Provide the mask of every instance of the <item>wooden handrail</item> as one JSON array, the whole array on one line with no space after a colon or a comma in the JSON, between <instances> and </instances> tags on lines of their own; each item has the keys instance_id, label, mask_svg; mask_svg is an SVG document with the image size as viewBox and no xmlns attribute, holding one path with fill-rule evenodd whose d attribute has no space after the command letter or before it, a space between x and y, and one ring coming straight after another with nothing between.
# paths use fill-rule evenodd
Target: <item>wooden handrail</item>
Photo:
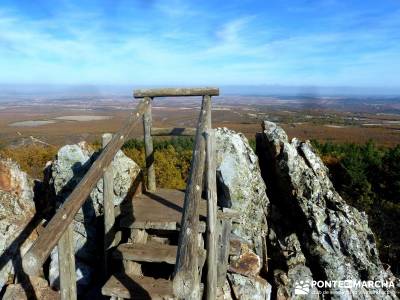
<instances>
[{"instance_id":1,"label":"wooden handrail","mask_svg":"<svg viewBox=\"0 0 400 300\"><path fill-rule=\"evenodd\" d=\"M219 96L219 88L208 87L206 88L170 88L148 89L141 89L135 90L133 95L135 98L154 97L171 97L192 96L206 96L204 95L213 96Z\"/></svg>"},{"instance_id":2,"label":"wooden handrail","mask_svg":"<svg viewBox=\"0 0 400 300\"><path fill-rule=\"evenodd\" d=\"M107 146L96 160L80 182L66 200L61 208L57 212L35 242L23 257L23 268L26 273L33 276L39 274L42 266L52 250L56 245L74 218L76 214L84 203L99 180L107 169L117 152L128 138L135 125L149 105L150 99L142 99L139 103L121 130L115 134Z\"/></svg>"},{"instance_id":3,"label":"wooden handrail","mask_svg":"<svg viewBox=\"0 0 400 300\"><path fill-rule=\"evenodd\" d=\"M115 210L113 201L114 189L114 178L113 169L110 165L104 173L103 178L103 204L104 226L104 270L104 277L108 276L108 257L107 252L110 248L114 246L115 230L114 226L115 220ZM102 135L102 146L104 150L112 138L112 133L106 133Z\"/></svg>"},{"instance_id":4,"label":"wooden handrail","mask_svg":"<svg viewBox=\"0 0 400 300\"><path fill-rule=\"evenodd\" d=\"M199 253L198 230L199 216L198 212L199 202L201 198L203 183L205 160L205 142L204 133L208 126L209 115L211 112L211 97L207 95L203 97L203 99L196 133L195 146L192 157L192 165L185 195L181 226L179 237L177 256L174 275L173 284L174 295L181 299L188 299L190 295L197 295L200 293L199 288L200 284L199 279L198 259Z\"/></svg>"}]
</instances>

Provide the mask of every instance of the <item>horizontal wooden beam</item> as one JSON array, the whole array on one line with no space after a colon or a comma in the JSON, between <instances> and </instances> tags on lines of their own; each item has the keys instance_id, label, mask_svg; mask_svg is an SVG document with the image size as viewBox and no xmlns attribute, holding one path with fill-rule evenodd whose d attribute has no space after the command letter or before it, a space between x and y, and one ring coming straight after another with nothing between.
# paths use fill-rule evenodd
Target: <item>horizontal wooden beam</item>
<instances>
[{"instance_id":1,"label":"horizontal wooden beam","mask_svg":"<svg viewBox=\"0 0 400 300\"><path fill-rule=\"evenodd\" d=\"M219 96L219 88L205 87L207 88L168 88L146 89L141 89L135 90L133 94L135 98L154 97L170 97L191 96L203 96L207 95L212 96Z\"/></svg>"},{"instance_id":2,"label":"horizontal wooden beam","mask_svg":"<svg viewBox=\"0 0 400 300\"><path fill-rule=\"evenodd\" d=\"M73 220L76 214L82 206L99 180L107 169L117 152L128 138L133 129L135 128L136 124L147 108L151 100L143 98L132 113L121 130L113 136L111 140L107 145L79 183L65 201L44 229L39 237L23 257L23 268L26 274L32 276L36 276L39 274L41 267L66 230Z\"/></svg>"},{"instance_id":3,"label":"horizontal wooden beam","mask_svg":"<svg viewBox=\"0 0 400 300\"><path fill-rule=\"evenodd\" d=\"M196 128L177 128L171 127L173 128L152 128L151 133L152 136L195 136L196 132Z\"/></svg>"}]
</instances>

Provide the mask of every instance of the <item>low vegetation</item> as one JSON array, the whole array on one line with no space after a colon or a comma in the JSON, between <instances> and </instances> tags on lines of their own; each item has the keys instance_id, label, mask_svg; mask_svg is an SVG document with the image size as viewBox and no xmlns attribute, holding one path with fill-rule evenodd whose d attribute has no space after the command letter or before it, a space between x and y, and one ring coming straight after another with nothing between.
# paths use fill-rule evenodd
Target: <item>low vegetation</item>
<instances>
[{"instance_id":1,"label":"low vegetation","mask_svg":"<svg viewBox=\"0 0 400 300\"><path fill-rule=\"evenodd\" d=\"M21 169L28 173L32 177L38 179L42 179L43 175L43 171L46 163L54 158L58 150L58 147L31 144L26 146L7 148L9 147L0 147L0 158L10 158L15 161L20 165Z\"/></svg>"},{"instance_id":2,"label":"low vegetation","mask_svg":"<svg viewBox=\"0 0 400 300\"><path fill-rule=\"evenodd\" d=\"M192 156L192 152L194 141L192 138L173 138L168 140L154 140L154 153L156 180L157 186L167 188L185 189ZM129 140L122 148L125 154L139 164L142 169L144 169L145 163L144 142L137 140Z\"/></svg>"},{"instance_id":3,"label":"low vegetation","mask_svg":"<svg viewBox=\"0 0 400 300\"><path fill-rule=\"evenodd\" d=\"M348 203L367 213L370 225L376 234L382 260L390 264L396 273L400 274L400 236L398 232L400 224L400 145L390 148L379 147L372 142L368 142L362 145L350 143L336 144L328 142L324 143L313 141L314 146L330 170L330 175L336 189ZM158 139L154 140L156 178L158 187L184 189L187 181L194 142L193 138L174 138L172 139ZM41 178L45 164L55 156L57 151L56 147L32 145L18 148L0 148L0 157L8 157L18 162L23 170L35 178ZM125 154L134 160L143 168L145 164L144 145L141 140L130 140L122 148ZM100 148L100 143L94 143L94 148ZM250 144L254 148L256 143L251 139Z\"/></svg>"}]
</instances>

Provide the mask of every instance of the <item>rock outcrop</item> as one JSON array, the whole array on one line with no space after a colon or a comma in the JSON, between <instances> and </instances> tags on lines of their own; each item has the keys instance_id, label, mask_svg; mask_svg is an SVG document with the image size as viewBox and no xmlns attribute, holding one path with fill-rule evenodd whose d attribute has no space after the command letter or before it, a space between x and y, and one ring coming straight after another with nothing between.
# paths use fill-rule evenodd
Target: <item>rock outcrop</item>
<instances>
[{"instance_id":1,"label":"rock outcrop","mask_svg":"<svg viewBox=\"0 0 400 300\"><path fill-rule=\"evenodd\" d=\"M247 299L264 300L270 298L271 287L267 281L261 278L260 273L267 270L266 245L266 238L268 230L267 219L269 200L265 191L266 187L262 179L257 157L246 139L242 134L223 128L218 128L215 133L216 149L218 200L220 206L229 208L240 213L240 218L233 221L231 234L237 245L237 253L229 257L228 278L229 284L224 286L220 292L221 299L229 299L227 291L231 286L231 294L233 299Z\"/></svg>"},{"instance_id":2,"label":"rock outcrop","mask_svg":"<svg viewBox=\"0 0 400 300\"><path fill-rule=\"evenodd\" d=\"M35 212L35 204L33 198L32 182L26 173L20 170L19 166L10 160L0 160L0 255L0 290L3 289L4 285L17 274L22 281L21 257L29 248L38 235L35 229L36 225L34 221Z\"/></svg>"},{"instance_id":3,"label":"rock outcrop","mask_svg":"<svg viewBox=\"0 0 400 300\"><path fill-rule=\"evenodd\" d=\"M298 288L308 284L306 297L311 297L308 288L312 278L316 280L333 281L349 280L348 283L362 281L394 282L393 275L384 268L379 258L374 236L369 227L366 214L346 204L333 187L328 175L328 171L309 143L293 139L290 143L284 130L272 122L265 121L263 125L265 131L257 136L257 150L272 205L270 224L271 230L269 235L270 239L271 251L275 248L274 264L269 272L274 272L278 292L288 293L293 298L294 286ZM319 290L329 293L332 299L397 299L394 289L374 285L369 287L332 287Z\"/></svg>"},{"instance_id":4,"label":"rock outcrop","mask_svg":"<svg viewBox=\"0 0 400 300\"><path fill-rule=\"evenodd\" d=\"M98 250L97 244L100 239L97 235L98 224L97 219L103 212L103 180L101 179L97 184L96 188L92 191L89 198L82 207L75 217L73 222L78 286L78 291L82 290L85 286L89 285L94 270L94 266L98 265ZM56 198L56 206L60 206L78 183L97 157L98 153L89 147L87 143L83 142L73 145L67 145L61 148L58 152L56 160L50 165L51 173L50 185L54 188ZM133 182L140 172L139 166L120 151L119 150L111 164L114 176L114 196L113 201L115 205L119 204L130 194L130 190ZM58 252L56 247L52 252L49 276L51 285L57 287L59 274L58 267Z\"/></svg>"}]
</instances>

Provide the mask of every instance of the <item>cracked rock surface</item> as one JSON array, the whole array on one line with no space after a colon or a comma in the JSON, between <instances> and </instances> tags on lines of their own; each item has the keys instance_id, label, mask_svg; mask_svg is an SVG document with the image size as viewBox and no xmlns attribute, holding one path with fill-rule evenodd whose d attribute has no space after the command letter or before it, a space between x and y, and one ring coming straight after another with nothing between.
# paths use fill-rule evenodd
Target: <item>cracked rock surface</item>
<instances>
[{"instance_id":1,"label":"cracked rock surface","mask_svg":"<svg viewBox=\"0 0 400 300\"><path fill-rule=\"evenodd\" d=\"M385 269L379 258L375 238L368 224L367 215L348 205L335 190L329 178L327 168L313 149L309 142L303 142L295 138L290 141L282 128L272 122L264 121L263 125L264 131L257 135L257 150L269 197L272 203L270 224L271 230L269 236L271 248L275 248L277 256L275 270L278 274L279 254L283 262L279 265L284 267L283 273L287 278L287 282L281 286L287 286L287 292L292 296L293 290L292 286L301 278L307 281L312 279L329 281L350 280L396 281L392 274ZM390 289L378 287L367 288L361 287L351 288L333 288L327 288L333 299L397 299L394 289Z\"/></svg>"},{"instance_id":2,"label":"cracked rock surface","mask_svg":"<svg viewBox=\"0 0 400 300\"><path fill-rule=\"evenodd\" d=\"M4 160L0 158L0 258L0 291L4 286L17 273L21 271L21 257L29 248L37 237L37 233L32 222L36 212L33 194L32 181L26 173L21 170L18 164L8 159Z\"/></svg>"},{"instance_id":3,"label":"cracked rock surface","mask_svg":"<svg viewBox=\"0 0 400 300\"><path fill-rule=\"evenodd\" d=\"M267 220L269 200L266 194L266 189L258 163L258 159L245 136L225 128L219 128L215 130L218 200L220 206L229 208L240 213L240 220L232 221L231 240L235 240L237 252L229 257L228 275L224 286L220 287L219 299L246 299L263 300L270 299L271 291L271 285L261 277L260 272L267 269L266 236L268 231Z\"/></svg>"}]
</instances>

